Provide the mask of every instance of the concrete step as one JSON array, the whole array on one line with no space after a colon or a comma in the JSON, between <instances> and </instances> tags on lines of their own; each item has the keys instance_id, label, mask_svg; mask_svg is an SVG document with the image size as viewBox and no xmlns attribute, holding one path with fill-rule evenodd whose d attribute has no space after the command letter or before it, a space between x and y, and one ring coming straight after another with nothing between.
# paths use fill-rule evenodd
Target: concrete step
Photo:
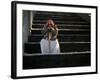
<instances>
[{"instance_id":1,"label":"concrete step","mask_svg":"<svg viewBox=\"0 0 100 80\"><path fill-rule=\"evenodd\" d=\"M89 30L85 29L61 29L60 31L59 29L59 34L90 34L90 30L88 29ZM35 34L41 34L42 28L41 30L39 29L34 29L36 30L31 30L31 34L37 35Z\"/></svg>"},{"instance_id":2,"label":"concrete step","mask_svg":"<svg viewBox=\"0 0 100 80\"><path fill-rule=\"evenodd\" d=\"M67 35L58 35L58 37L57 37L60 43L61 42L73 42L78 41L83 42L84 41L85 42L90 41L90 36L88 35L69 35L65 34ZM41 35L32 35L28 37L28 41L31 42L40 42L40 40L44 37Z\"/></svg>"},{"instance_id":3,"label":"concrete step","mask_svg":"<svg viewBox=\"0 0 100 80\"><path fill-rule=\"evenodd\" d=\"M59 42L60 46L61 53L62 52L71 52L78 51L76 52L83 51L90 51L90 42ZM41 53L40 43L38 42L39 43L33 42L28 42L24 44L24 52L27 53L31 53L33 54L37 53Z\"/></svg>"},{"instance_id":4,"label":"concrete step","mask_svg":"<svg viewBox=\"0 0 100 80\"><path fill-rule=\"evenodd\" d=\"M83 21L67 21L63 20L65 21L55 21L55 24L68 24L66 25L70 24L68 25L72 24L76 24L79 25L77 24L82 25L89 25L89 22ZM34 19L33 24L45 24L46 22L46 20L35 20Z\"/></svg>"},{"instance_id":5,"label":"concrete step","mask_svg":"<svg viewBox=\"0 0 100 80\"><path fill-rule=\"evenodd\" d=\"M49 15L53 16L51 15L56 16L66 16L64 15L69 16L76 15L76 13L71 13L59 12L46 12L48 11L44 12L42 11L38 11L34 14L37 15Z\"/></svg>"},{"instance_id":6,"label":"concrete step","mask_svg":"<svg viewBox=\"0 0 100 80\"><path fill-rule=\"evenodd\" d=\"M57 24L56 27L57 25L58 29L90 29L90 25L86 24L87 25L77 24ZM32 28L43 28L45 24L34 24L33 23Z\"/></svg>"},{"instance_id":7,"label":"concrete step","mask_svg":"<svg viewBox=\"0 0 100 80\"><path fill-rule=\"evenodd\" d=\"M52 20L57 21L86 21L82 19L83 18L77 17L68 17L62 16L64 17L58 17L52 18ZM45 20L45 21L49 19L49 16L45 17L47 16L40 16L42 17L38 16L35 16L33 22L36 20Z\"/></svg>"},{"instance_id":8,"label":"concrete step","mask_svg":"<svg viewBox=\"0 0 100 80\"><path fill-rule=\"evenodd\" d=\"M33 69L48 68L55 68L59 67L57 68L61 67L59 68L63 67L61 68L68 67L78 67L83 66L81 67L86 66L90 66L91 64L91 54L86 52L83 54L84 53L80 54L82 53L72 54L68 54L54 55L37 55L39 56L35 55L37 56L32 55L34 56L29 56L27 55L23 56L23 69L27 69L25 70L29 69Z\"/></svg>"}]
</instances>

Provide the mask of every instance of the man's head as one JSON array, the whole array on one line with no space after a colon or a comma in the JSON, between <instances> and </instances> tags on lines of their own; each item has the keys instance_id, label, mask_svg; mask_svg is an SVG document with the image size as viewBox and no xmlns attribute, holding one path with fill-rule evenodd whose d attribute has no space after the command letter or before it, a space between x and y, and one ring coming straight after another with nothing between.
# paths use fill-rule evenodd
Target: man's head
<instances>
[{"instance_id":1,"label":"man's head","mask_svg":"<svg viewBox=\"0 0 100 80\"><path fill-rule=\"evenodd\" d=\"M54 27L55 25L54 21L52 19L48 19L46 23L46 26L49 27Z\"/></svg>"}]
</instances>

